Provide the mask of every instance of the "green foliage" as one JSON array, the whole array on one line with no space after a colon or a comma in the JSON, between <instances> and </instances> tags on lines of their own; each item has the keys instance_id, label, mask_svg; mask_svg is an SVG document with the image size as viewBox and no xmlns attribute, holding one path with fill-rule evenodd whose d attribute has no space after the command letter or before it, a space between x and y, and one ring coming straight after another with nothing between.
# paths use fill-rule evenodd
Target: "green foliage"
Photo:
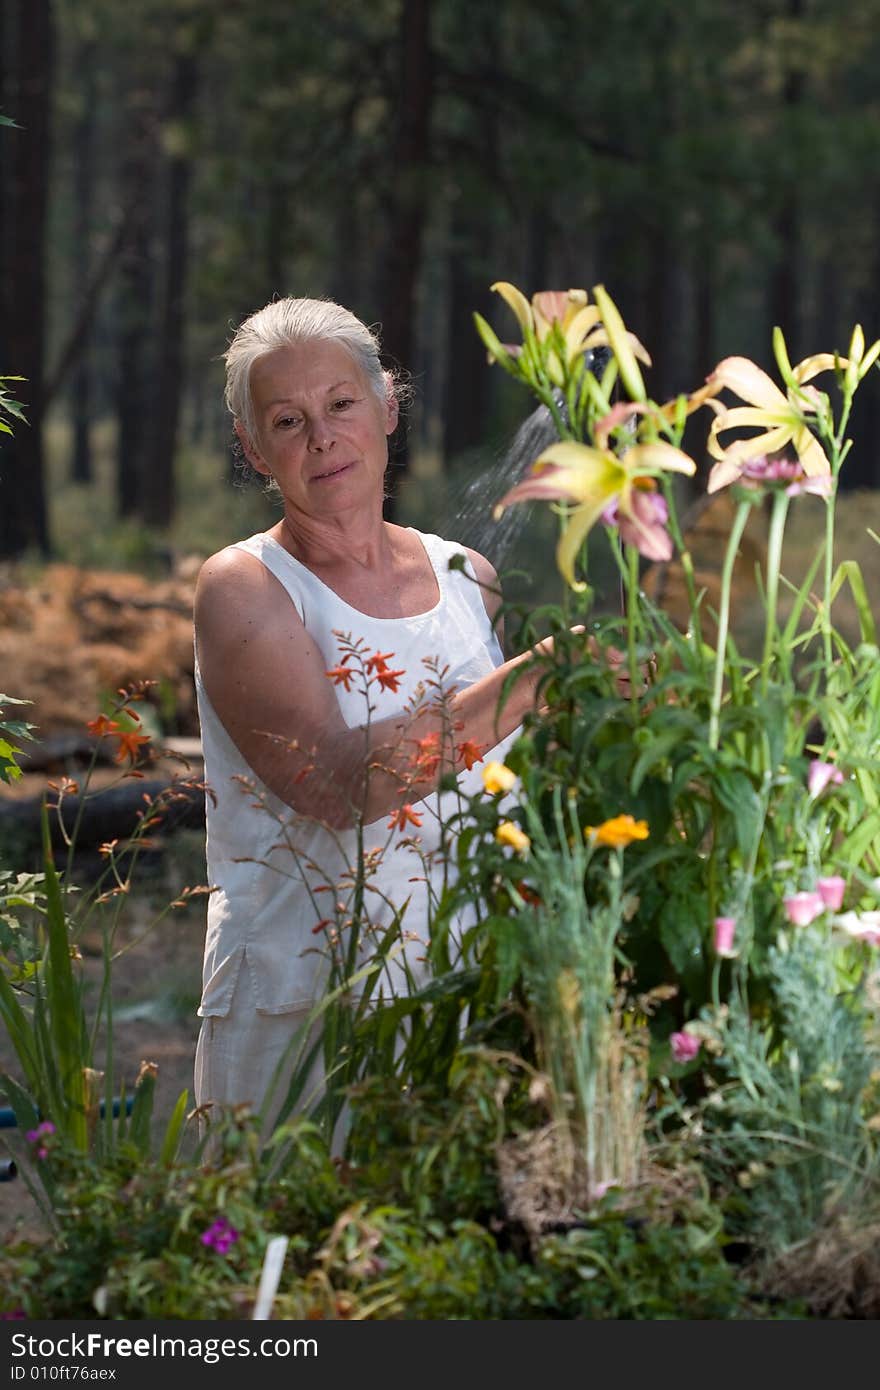
<instances>
[{"instance_id":1,"label":"green foliage","mask_svg":"<svg viewBox=\"0 0 880 1390\"><path fill-rule=\"evenodd\" d=\"M874 1104L872 1086L880 1058L872 1013L865 999L866 970L858 948L835 946L826 929L811 924L789 939L784 934L766 956L771 1008L764 1019L751 1017L744 1001L735 996L728 1010L705 1012L705 1038L716 1056L719 1079L699 1108L700 1132L695 1142L704 1169L719 1193L726 1193L730 1227L763 1254L775 1254L804 1240L834 1213L858 1211L866 1224L880 1208L880 1158L875 1132L865 1124Z\"/></svg>"},{"instance_id":2,"label":"green foliage","mask_svg":"<svg viewBox=\"0 0 880 1390\"><path fill-rule=\"evenodd\" d=\"M14 740L33 739L32 730L35 726L23 720L0 719L0 780L8 784L21 777L21 771L16 760L16 755L21 751ZM28 705L30 701L17 699L11 696L0 694L0 710L9 705Z\"/></svg>"}]
</instances>

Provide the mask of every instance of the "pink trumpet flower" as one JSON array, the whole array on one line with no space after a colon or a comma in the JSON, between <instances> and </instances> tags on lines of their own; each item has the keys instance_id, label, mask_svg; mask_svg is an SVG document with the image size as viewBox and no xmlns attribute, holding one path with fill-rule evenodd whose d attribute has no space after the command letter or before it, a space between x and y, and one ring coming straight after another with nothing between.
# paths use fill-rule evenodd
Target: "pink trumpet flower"
<instances>
[{"instance_id":1,"label":"pink trumpet flower","mask_svg":"<svg viewBox=\"0 0 880 1390\"><path fill-rule=\"evenodd\" d=\"M826 908L834 912L839 911L843 901L846 885L845 879L837 875L821 878L817 881L816 888Z\"/></svg>"},{"instance_id":2,"label":"pink trumpet flower","mask_svg":"<svg viewBox=\"0 0 880 1390\"><path fill-rule=\"evenodd\" d=\"M816 759L810 762L808 773L808 789L811 797L818 797L829 784L840 785L845 780L842 771L833 763Z\"/></svg>"},{"instance_id":3,"label":"pink trumpet flower","mask_svg":"<svg viewBox=\"0 0 880 1390\"><path fill-rule=\"evenodd\" d=\"M715 954L721 958L731 958L735 956L734 943L736 928L736 918L720 916L715 919L714 926L714 946Z\"/></svg>"},{"instance_id":4,"label":"pink trumpet flower","mask_svg":"<svg viewBox=\"0 0 880 1390\"><path fill-rule=\"evenodd\" d=\"M814 891L801 891L787 897L783 901L786 914L790 923L795 926L807 926L825 910L826 905L821 895Z\"/></svg>"}]
</instances>

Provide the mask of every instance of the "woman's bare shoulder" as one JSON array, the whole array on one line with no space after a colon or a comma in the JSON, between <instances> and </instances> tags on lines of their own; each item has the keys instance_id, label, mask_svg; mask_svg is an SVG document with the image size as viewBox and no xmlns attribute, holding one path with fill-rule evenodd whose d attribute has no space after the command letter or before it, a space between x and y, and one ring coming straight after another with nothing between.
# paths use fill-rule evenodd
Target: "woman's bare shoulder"
<instances>
[{"instance_id":1,"label":"woman's bare shoulder","mask_svg":"<svg viewBox=\"0 0 880 1390\"><path fill-rule=\"evenodd\" d=\"M255 604L267 617L275 605L283 603L284 590L275 577L254 554L233 544L219 550L204 561L197 577L195 593L195 616L197 624L202 624L221 612L225 621L235 621L236 614L243 613L253 615Z\"/></svg>"}]
</instances>

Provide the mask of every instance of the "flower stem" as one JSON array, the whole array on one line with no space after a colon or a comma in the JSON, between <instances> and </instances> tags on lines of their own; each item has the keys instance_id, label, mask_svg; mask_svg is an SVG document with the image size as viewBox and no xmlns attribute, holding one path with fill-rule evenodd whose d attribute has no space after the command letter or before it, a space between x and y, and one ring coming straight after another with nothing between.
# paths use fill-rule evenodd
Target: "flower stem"
<instances>
[{"instance_id":1,"label":"flower stem","mask_svg":"<svg viewBox=\"0 0 880 1390\"><path fill-rule=\"evenodd\" d=\"M714 677L710 709L708 745L711 750L718 749L720 724L720 712L723 689L726 647L730 616L730 597L733 569L750 509L752 505L751 501L741 501L738 506L729 538L722 571Z\"/></svg>"},{"instance_id":2,"label":"flower stem","mask_svg":"<svg viewBox=\"0 0 880 1390\"><path fill-rule=\"evenodd\" d=\"M630 687L630 699L634 709L638 707L639 691L639 677L637 657L637 620L639 613L639 552L635 546L628 546L627 601L626 609L627 627L627 645Z\"/></svg>"},{"instance_id":3,"label":"flower stem","mask_svg":"<svg viewBox=\"0 0 880 1390\"><path fill-rule=\"evenodd\" d=\"M774 492L768 542L766 588L766 614L764 643L761 667L760 690L762 695L766 695L772 658L774 639L776 635L778 591L785 524L790 499L784 488Z\"/></svg>"}]
</instances>

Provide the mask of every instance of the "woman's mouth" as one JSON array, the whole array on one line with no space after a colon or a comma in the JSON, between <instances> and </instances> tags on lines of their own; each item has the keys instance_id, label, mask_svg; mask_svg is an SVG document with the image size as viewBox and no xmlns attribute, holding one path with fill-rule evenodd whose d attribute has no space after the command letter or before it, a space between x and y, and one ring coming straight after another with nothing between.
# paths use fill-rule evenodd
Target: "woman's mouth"
<instances>
[{"instance_id":1,"label":"woman's mouth","mask_svg":"<svg viewBox=\"0 0 880 1390\"><path fill-rule=\"evenodd\" d=\"M329 468L323 472L313 475L311 482L324 481L333 479L350 470L352 463L342 463Z\"/></svg>"}]
</instances>

